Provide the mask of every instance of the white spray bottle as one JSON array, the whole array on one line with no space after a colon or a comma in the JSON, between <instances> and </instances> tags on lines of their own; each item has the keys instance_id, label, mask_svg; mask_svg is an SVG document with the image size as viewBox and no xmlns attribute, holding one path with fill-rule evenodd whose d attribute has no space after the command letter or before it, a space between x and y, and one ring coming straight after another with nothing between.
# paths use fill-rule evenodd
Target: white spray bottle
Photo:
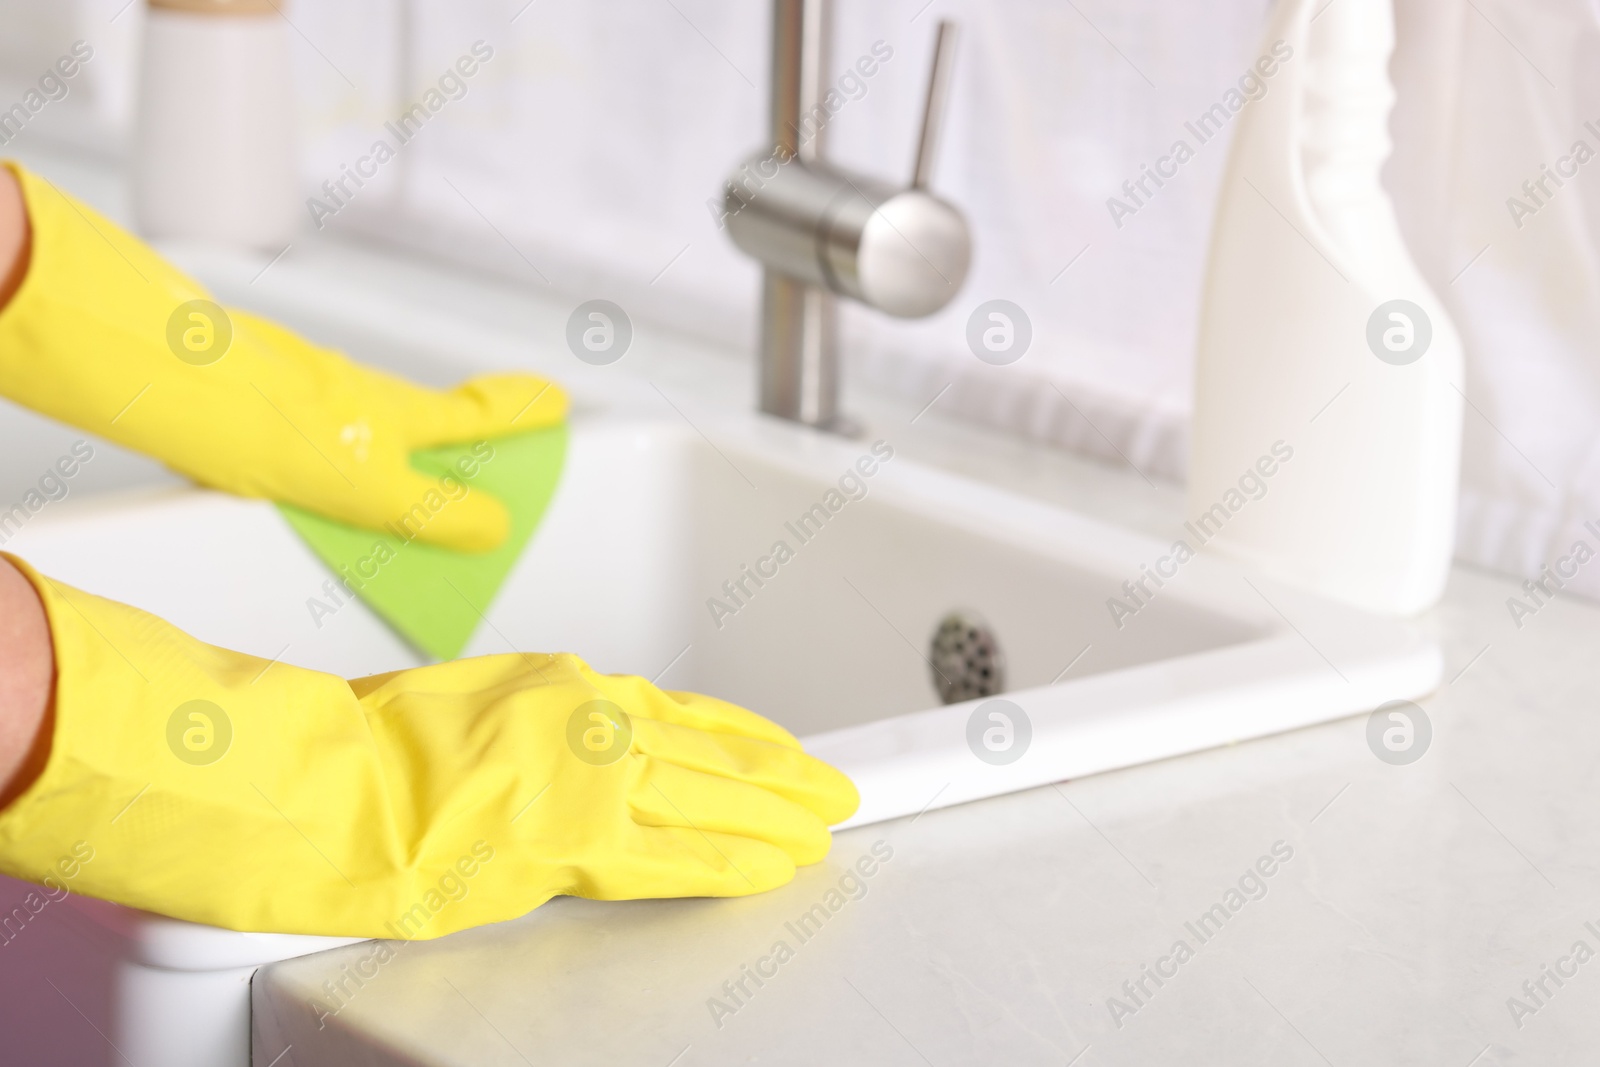
<instances>
[{"instance_id":1,"label":"white spray bottle","mask_svg":"<svg viewBox=\"0 0 1600 1067\"><path fill-rule=\"evenodd\" d=\"M1279 0L1261 53L1293 51L1263 96L1240 114L1214 228L1200 323L1188 501L1192 531L1209 545L1290 583L1378 612L1409 615L1433 604L1442 592L1453 550L1462 411L1460 337L1407 253L1379 172L1390 148L1386 122L1395 97L1386 72L1394 38L1392 0Z\"/></svg>"}]
</instances>

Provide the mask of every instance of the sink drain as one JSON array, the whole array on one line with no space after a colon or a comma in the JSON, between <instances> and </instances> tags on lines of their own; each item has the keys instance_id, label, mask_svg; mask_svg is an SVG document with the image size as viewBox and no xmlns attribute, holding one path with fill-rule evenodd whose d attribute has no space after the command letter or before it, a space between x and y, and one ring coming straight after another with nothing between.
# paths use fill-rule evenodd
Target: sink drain
<instances>
[{"instance_id":1,"label":"sink drain","mask_svg":"<svg viewBox=\"0 0 1600 1067\"><path fill-rule=\"evenodd\" d=\"M929 658L934 686L946 704L995 695L1004 691L1004 658L994 633L976 613L954 610L941 620L931 641Z\"/></svg>"}]
</instances>

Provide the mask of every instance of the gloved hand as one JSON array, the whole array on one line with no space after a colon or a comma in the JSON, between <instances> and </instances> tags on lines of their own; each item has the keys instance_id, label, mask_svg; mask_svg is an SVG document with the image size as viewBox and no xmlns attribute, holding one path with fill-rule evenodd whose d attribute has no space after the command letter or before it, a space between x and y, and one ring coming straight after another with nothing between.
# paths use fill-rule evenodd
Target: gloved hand
<instances>
[{"instance_id":1,"label":"gloved hand","mask_svg":"<svg viewBox=\"0 0 1600 1067\"><path fill-rule=\"evenodd\" d=\"M0 393L24 406L151 456L203 484L240 495L291 503L355 525L374 528L398 521L438 492L435 481L410 468L409 455L420 448L531 430L562 421L567 400L559 388L533 376L514 374L480 377L446 392L425 389L350 361L263 319L211 303L206 292L140 241L35 175L10 164L22 187L32 231L31 261L20 288L0 315ZM510 528L504 506L484 493L473 493L437 511L420 530L424 542L482 552L500 544Z\"/></svg>"},{"instance_id":2,"label":"gloved hand","mask_svg":"<svg viewBox=\"0 0 1600 1067\"><path fill-rule=\"evenodd\" d=\"M42 775L0 815L0 872L37 881L79 840L93 848L73 887L91 896L202 923L249 931L425 939L522 914L558 893L602 899L745 895L778 886L829 850L829 825L853 814L859 797L847 777L805 754L790 733L749 711L700 695L662 692L640 678L598 675L574 656L510 654L463 660L351 681L204 645L152 615L54 583L8 556L36 588L47 611L57 662L53 744Z\"/></svg>"}]
</instances>

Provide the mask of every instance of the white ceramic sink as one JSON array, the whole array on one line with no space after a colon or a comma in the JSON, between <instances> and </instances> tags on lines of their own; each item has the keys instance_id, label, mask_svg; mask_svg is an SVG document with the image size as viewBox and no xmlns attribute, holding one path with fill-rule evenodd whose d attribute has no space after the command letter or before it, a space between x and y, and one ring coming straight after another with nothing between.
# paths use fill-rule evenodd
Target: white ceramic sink
<instances>
[{"instance_id":1,"label":"white ceramic sink","mask_svg":"<svg viewBox=\"0 0 1600 1067\"><path fill-rule=\"evenodd\" d=\"M592 418L576 422L560 487L535 540L492 605L465 655L525 650L577 652L602 671L643 674L665 687L709 692L777 719L855 777L863 795L860 824L1300 726L1428 692L1439 679L1438 652L1406 626L1297 594L1203 556L1190 562L1119 629L1106 603L1169 546L897 458L887 437L851 443L751 417L698 424ZM192 489L103 499L42 516L8 546L54 578L156 613L208 642L351 677L424 662L360 604L317 619L308 601L332 602L323 588L331 575L267 505ZM941 707L927 653L936 624L952 608L978 612L996 633L1007 664L1007 696L1032 723L1032 743L1016 762L995 766L974 757L966 724L979 701ZM779 541L793 552L787 563L774 559Z\"/></svg>"},{"instance_id":2,"label":"white ceramic sink","mask_svg":"<svg viewBox=\"0 0 1600 1067\"><path fill-rule=\"evenodd\" d=\"M773 717L854 778L862 793L860 824L1307 725L1427 693L1440 678L1439 652L1408 627L1293 592L1204 555L1189 562L1119 629L1106 605L1171 547L893 456L892 430L854 443L748 416L656 421L600 416L575 419L565 475L538 534L467 651L576 651L601 670L657 677L663 687L708 691ZM352 677L421 661L359 604L316 622L308 606L330 576L269 506L193 489L67 502L42 514L7 546L56 579L155 612L208 642ZM1031 726L1031 742L1014 762L991 764L969 747L969 722L983 700L942 707L926 655L937 622L952 609L974 610L991 625L1006 659L1008 699ZM127 985L149 970L229 973L235 991L251 965L325 944L317 939L253 940L245 953L241 936L71 900L77 930L102 930ZM162 1038L162 1012L130 993L116 994L108 1027L134 1063L242 1063L233 1022L218 1022L211 1052L188 1057ZM168 1021L194 1028L198 993ZM793 558L764 563L782 541ZM766 571L758 588L745 569ZM982 710L978 734L995 723ZM713 612L713 597L737 613ZM140 1003L137 1017L115 1006Z\"/></svg>"}]
</instances>

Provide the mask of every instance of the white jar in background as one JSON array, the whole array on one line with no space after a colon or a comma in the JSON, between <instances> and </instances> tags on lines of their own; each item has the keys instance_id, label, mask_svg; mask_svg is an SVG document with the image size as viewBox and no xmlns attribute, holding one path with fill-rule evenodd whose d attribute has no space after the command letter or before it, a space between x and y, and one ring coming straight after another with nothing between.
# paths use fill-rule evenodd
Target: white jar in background
<instances>
[{"instance_id":1,"label":"white jar in background","mask_svg":"<svg viewBox=\"0 0 1600 1067\"><path fill-rule=\"evenodd\" d=\"M135 220L142 234L153 239L194 239L276 250L290 242L299 224L293 102L286 24L270 0L149 0L143 41L132 159Z\"/></svg>"}]
</instances>

